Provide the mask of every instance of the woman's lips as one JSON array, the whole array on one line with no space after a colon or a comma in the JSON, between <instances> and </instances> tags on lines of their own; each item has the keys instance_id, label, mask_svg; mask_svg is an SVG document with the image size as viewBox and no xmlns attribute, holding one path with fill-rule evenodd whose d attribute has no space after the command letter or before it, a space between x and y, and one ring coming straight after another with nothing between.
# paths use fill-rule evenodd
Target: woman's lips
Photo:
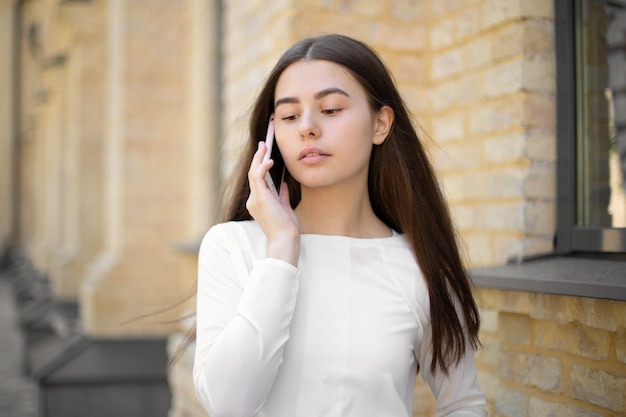
<instances>
[{"instance_id":1,"label":"woman's lips","mask_svg":"<svg viewBox=\"0 0 626 417\"><path fill-rule=\"evenodd\" d=\"M314 164L322 161L330 156L330 155L323 150L319 148L304 148L299 154L298 158L300 162L307 164Z\"/></svg>"}]
</instances>

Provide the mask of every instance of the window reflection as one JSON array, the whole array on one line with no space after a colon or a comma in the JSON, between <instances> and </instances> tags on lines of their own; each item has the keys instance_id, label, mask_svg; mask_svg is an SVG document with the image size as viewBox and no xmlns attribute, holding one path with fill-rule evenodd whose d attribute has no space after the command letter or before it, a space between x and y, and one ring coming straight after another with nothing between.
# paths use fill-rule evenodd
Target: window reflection
<instances>
[{"instance_id":1,"label":"window reflection","mask_svg":"<svg viewBox=\"0 0 626 417\"><path fill-rule=\"evenodd\" d=\"M626 172L626 0L587 0L581 2L579 22L582 22L577 34L578 49L581 53L578 58L579 89L577 162L578 166L578 205L577 216L579 225L585 226L626 228L626 188L625 184Z\"/></svg>"}]
</instances>

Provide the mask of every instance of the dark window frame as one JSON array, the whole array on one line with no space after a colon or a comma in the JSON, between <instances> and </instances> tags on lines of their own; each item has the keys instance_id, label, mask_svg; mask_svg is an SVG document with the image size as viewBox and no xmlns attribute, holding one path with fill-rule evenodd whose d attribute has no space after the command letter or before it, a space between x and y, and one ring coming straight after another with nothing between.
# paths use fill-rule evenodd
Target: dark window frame
<instances>
[{"instance_id":1,"label":"dark window frame","mask_svg":"<svg viewBox=\"0 0 626 417\"><path fill-rule=\"evenodd\" d=\"M471 278L477 287L490 288L508 291L517 291L626 301L626 254L598 251L612 248L604 243L613 239L621 242L623 253L625 248L626 229L604 229L577 226L576 210L577 206L577 161L576 154L578 121L577 116L576 48L575 5L582 0L554 0L555 12L555 30L557 93L557 229L554 253L531 257L504 265L479 268L470 271Z\"/></svg>"},{"instance_id":2,"label":"dark window frame","mask_svg":"<svg viewBox=\"0 0 626 417\"><path fill-rule=\"evenodd\" d=\"M557 227L555 243L555 251L560 254L581 253L626 253L626 228L614 228L581 226L577 224L577 123L578 83L576 78L578 37L581 33L576 29L581 0L566 1L554 0L555 16L556 74L557 100Z\"/></svg>"}]
</instances>

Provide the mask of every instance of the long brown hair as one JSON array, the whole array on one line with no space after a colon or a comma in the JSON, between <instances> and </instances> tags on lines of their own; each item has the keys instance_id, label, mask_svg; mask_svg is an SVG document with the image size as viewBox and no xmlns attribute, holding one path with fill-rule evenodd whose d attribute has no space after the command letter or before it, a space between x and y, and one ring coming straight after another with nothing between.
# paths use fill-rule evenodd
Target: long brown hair
<instances>
[{"instance_id":1,"label":"long brown hair","mask_svg":"<svg viewBox=\"0 0 626 417\"><path fill-rule=\"evenodd\" d=\"M325 60L344 66L363 87L373 111L387 105L394 110L395 118L389 136L381 145L374 146L370 160L368 184L371 203L375 214L390 227L406 236L425 278L429 291L433 354L430 368L433 373L438 367L447 375L450 364L457 364L470 346L475 350L479 344L478 334L480 322L478 309L474 300L470 283L460 255L454 230L448 208L431 165L404 103L385 64L373 50L361 42L343 35L331 34L301 40L283 54L269 75L253 107L249 125L250 140L237 169L222 221L252 219L245 205L249 195L247 172L257 147L257 142L264 139L269 117L274 111L274 91L280 75L292 63L303 60ZM292 207L296 206L300 200L299 184L287 174L285 179L289 187ZM282 170L282 161L278 161L273 170ZM462 320L457 313L455 305L459 306Z\"/></svg>"}]
</instances>

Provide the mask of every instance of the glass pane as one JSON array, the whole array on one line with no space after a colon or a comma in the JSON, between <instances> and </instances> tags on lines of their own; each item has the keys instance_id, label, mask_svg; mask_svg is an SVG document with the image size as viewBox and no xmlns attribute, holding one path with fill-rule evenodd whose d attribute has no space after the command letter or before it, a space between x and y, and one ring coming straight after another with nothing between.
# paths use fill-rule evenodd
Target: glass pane
<instances>
[{"instance_id":1,"label":"glass pane","mask_svg":"<svg viewBox=\"0 0 626 417\"><path fill-rule=\"evenodd\" d=\"M577 12L577 49L578 99L577 188L578 192L577 223L583 226L626 228L626 194L625 190L626 166L626 0L581 0Z\"/></svg>"}]
</instances>

